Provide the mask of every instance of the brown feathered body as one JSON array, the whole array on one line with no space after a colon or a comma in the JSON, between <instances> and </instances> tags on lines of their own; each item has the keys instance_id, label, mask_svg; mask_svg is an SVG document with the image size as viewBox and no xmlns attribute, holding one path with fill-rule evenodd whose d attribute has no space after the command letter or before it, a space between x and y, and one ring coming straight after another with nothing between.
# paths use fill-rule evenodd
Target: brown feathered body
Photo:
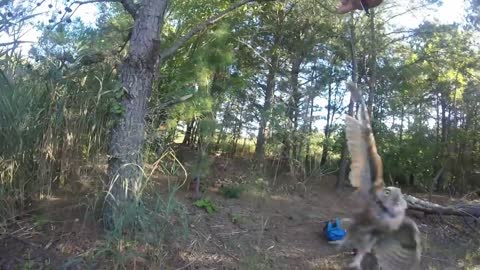
<instances>
[{"instance_id":1,"label":"brown feathered body","mask_svg":"<svg viewBox=\"0 0 480 270\"><path fill-rule=\"evenodd\" d=\"M360 104L356 118L346 115L346 130L347 144L352 158L351 169L349 176L352 186L356 188L355 195L359 203L350 225L347 229L347 237L344 244L358 251L353 261L349 266L356 269L361 269L362 261L366 254L373 252L381 270L409 270L418 267L420 259L420 241L418 228L414 222L405 216L407 205L399 188L395 187L385 187L383 179L383 166L381 158L378 154L373 134L369 115L361 93L353 83L348 83L347 87L351 92L353 99Z\"/></svg>"}]
</instances>

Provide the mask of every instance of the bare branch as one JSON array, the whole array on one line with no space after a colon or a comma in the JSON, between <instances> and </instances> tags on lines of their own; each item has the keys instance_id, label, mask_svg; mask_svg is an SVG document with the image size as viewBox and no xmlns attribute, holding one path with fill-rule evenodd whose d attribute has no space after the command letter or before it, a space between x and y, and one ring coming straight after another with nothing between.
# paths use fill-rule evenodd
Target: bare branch
<instances>
[{"instance_id":1,"label":"bare branch","mask_svg":"<svg viewBox=\"0 0 480 270\"><path fill-rule=\"evenodd\" d=\"M240 0L229 7L225 10L211 17L205 21L199 24L192 29L186 34L173 43L171 47L164 50L164 51L160 56L162 60L167 58L174 54L177 50L196 34L202 31L210 26L214 24L226 16L231 12L242 6L255 1L256 0Z\"/></svg>"},{"instance_id":2,"label":"bare branch","mask_svg":"<svg viewBox=\"0 0 480 270\"><path fill-rule=\"evenodd\" d=\"M178 98L174 100L171 100L164 103L160 104L161 105L157 107L160 109L165 109L171 107L175 105L186 101L190 99L194 96L193 94L189 94Z\"/></svg>"},{"instance_id":3,"label":"bare branch","mask_svg":"<svg viewBox=\"0 0 480 270\"><path fill-rule=\"evenodd\" d=\"M249 44L246 42L242 40L238 39L235 39L239 42L246 46L253 51L254 54L258 56L258 57L264 61L264 63L271 67L271 65L268 60L269 59L267 59L263 56L262 56L260 52L259 52Z\"/></svg>"},{"instance_id":4,"label":"bare branch","mask_svg":"<svg viewBox=\"0 0 480 270\"><path fill-rule=\"evenodd\" d=\"M134 18L136 17L136 14L138 10L138 5L136 4L131 0L120 0L120 2L123 6L126 11Z\"/></svg>"},{"instance_id":5,"label":"bare branch","mask_svg":"<svg viewBox=\"0 0 480 270\"><path fill-rule=\"evenodd\" d=\"M13 42L0 43L0 47L8 46L13 45L15 45L27 43L36 43L32 41L11 41Z\"/></svg>"},{"instance_id":6,"label":"bare branch","mask_svg":"<svg viewBox=\"0 0 480 270\"><path fill-rule=\"evenodd\" d=\"M0 32L5 30L6 28L8 32L8 27L15 25L33 18L37 16L45 14L47 12L40 12L42 13L29 14L31 15L24 16L15 20L16 21L6 21L4 20L0 26Z\"/></svg>"},{"instance_id":7,"label":"bare branch","mask_svg":"<svg viewBox=\"0 0 480 270\"><path fill-rule=\"evenodd\" d=\"M76 1L72 2L69 6L70 10L74 5L76 5L75 9L70 13L64 13L58 22L51 26L51 30L58 26L61 22L65 20L66 17L72 17L76 12L80 6L87 4L97 3L101 3L114 2L121 3L126 11L127 11L134 19L138 10L138 6L135 4L130 0L86 0L82 1Z\"/></svg>"},{"instance_id":8,"label":"bare branch","mask_svg":"<svg viewBox=\"0 0 480 270\"><path fill-rule=\"evenodd\" d=\"M433 4L429 3L425 3L427 4L423 4L416 6L412 7L403 12L398 13L391 16L383 22L386 23L397 17L399 17L412 12L429 6Z\"/></svg>"},{"instance_id":9,"label":"bare branch","mask_svg":"<svg viewBox=\"0 0 480 270\"><path fill-rule=\"evenodd\" d=\"M70 6L75 5L81 5L94 3L107 2L119 2L115 0L87 0L85 1L76 1L72 2Z\"/></svg>"},{"instance_id":10,"label":"bare branch","mask_svg":"<svg viewBox=\"0 0 480 270\"><path fill-rule=\"evenodd\" d=\"M127 11L134 19L138 10L138 5L137 5L131 0L86 0L84 1L74 1L70 6L77 4L78 5L82 5L92 3L111 2L116 2L121 3L126 11Z\"/></svg>"},{"instance_id":11,"label":"bare branch","mask_svg":"<svg viewBox=\"0 0 480 270\"><path fill-rule=\"evenodd\" d=\"M480 204L462 204L454 206L444 206L440 205L424 200L415 197L410 195L404 194L404 197L408 204L408 209L419 211L429 214L451 215L456 216L465 216L474 218L478 220L480 217Z\"/></svg>"},{"instance_id":12,"label":"bare branch","mask_svg":"<svg viewBox=\"0 0 480 270\"><path fill-rule=\"evenodd\" d=\"M133 29L130 29L127 36L124 41L124 43L117 52L117 54L119 54L123 51L130 40L131 38Z\"/></svg>"}]
</instances>

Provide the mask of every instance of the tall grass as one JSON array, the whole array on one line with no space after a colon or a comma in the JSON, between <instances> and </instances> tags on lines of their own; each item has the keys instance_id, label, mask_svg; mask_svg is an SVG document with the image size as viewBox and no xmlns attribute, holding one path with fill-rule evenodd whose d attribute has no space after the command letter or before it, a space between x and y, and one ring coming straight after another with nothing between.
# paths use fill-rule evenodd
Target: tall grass
<instances>
[{"instance_id":1,"label":"tall grass","mask_svg":"<svg viewBox=\"0 0 480 270\"><path fill-rule=\"evenodd\" d=\"M100 66L89 72L78 69L69 69L43 63L37 69L32 69L31 65L16 57L2 60L4 69L0 71L0 217L4 218L15 215L17 210L22 209L27 199L40 199L50 195L54 188L70 184L79 179L83 163L99 157L99 153L105 152L112 107L116 102L115 95L118 90L116 75L111 66Z\"/></svg>"},{"instance_id":2,"label":"tall grass","mask_svg":"<svg viewBox=\"0 0 480 270\"><path fill-rule=\"evenodd\" d=\"M166 264L166 258L172 255L171 247L182 242L188 234L188 225L187 212L185 208L182 204L178 203L175 197L176 189L172 189L165 197L157 192L150 193L150 199L145 200L141 199L132 201L121 202L118 207L122 212L115 214L113 230L107 232L105 238L95 253L94 260L103 260L107 259L116 268L121 268L130 269L131 264L139 259L145 263L148 261L148 265L156 265L153 269Z\"/></svg>"},{"instance_id":3,"label":"tall grass","mask_svg":"<svg viewBox=\"0 0 480 270\"><path fill-rule=\"evenodd\" d=\"M0 165L0 217L7 217L15 214L15 210L23 206L25 199L25 194L30 191L35 187L34 182L35 173L38 169L38 164L34 158L46 129L45 116L47 112L45 108L47 104L48 94L48 89L45 84L37 84L27 81L18 84L11 80L10 74L0 70Z\"/></svg>"},{"instance_id":4,"label":"tall grass","mask_svg":"<svg viewBox=\"0 0 480 270\"><path fill-rule=\"evenodd\" d=\"M0 59L4 69L0 69L0 227L7 220L19 214L29 200L37 200L47 198L57 189L67 190L68 185L74 185L92 164L98 164L105 156L110 128L121 111L118 100L123 91L119 86L115 69L107 63L85 69L73 66L68 68L46 62L33 69L19 58ZM142 180L142 192L138 193L134 200L119 203L118 207L121 211L114 220L114 230L107 232L105 241L101 241L95 253L95 258L110 260L114 266L126 268L134 260L148 257L149 261L163 263L168 252L167 244L181 239L188 231L186 209L174 199L179 186L173 185L167 194L160 194L150 181L151 175ZM177 175L182 167L172 153L166 152L169 157L156 163L164 175ZM85 195L93 201L87 208L92 214L109 186L103 186ZM76 264L76 260L68 262Z\"/></svg>"},{"instance_id":5,"label":"tall grass","mask_svg":"<svg viewBox=\"0 0 480 270\"><path fill-rule=\"evenodd\" d=\"M139 184L138 190L132 190L132 186L127 179L121 186L125 188L124 192L133 194L129 200L118 200L108 193L104 203L114 204L115 214L108 219L114 224L109 224L106 239L96 253L95 258L106 258L110 260L115 268L123 268L128 269L135 268L138 261L144 266L146 262L155 269L166 265L166 258L172 255L169 249L187 238L188 230L187 209L176 200L176 193L181 187L183 183L176 182L168 187L168 193L160 193L157 184L151 179L158 168L164 175L178 176L178 170L164 167L166 163L175 168L179 166L183 168L171 150L165 152L153 165L151 172L147 175L143 169L134 164L129 164L125 166L134 166L136 170L140 170L143 176ZM114 183L112 182L108 191L113 188Z\"/></svg>"}]
</instances>

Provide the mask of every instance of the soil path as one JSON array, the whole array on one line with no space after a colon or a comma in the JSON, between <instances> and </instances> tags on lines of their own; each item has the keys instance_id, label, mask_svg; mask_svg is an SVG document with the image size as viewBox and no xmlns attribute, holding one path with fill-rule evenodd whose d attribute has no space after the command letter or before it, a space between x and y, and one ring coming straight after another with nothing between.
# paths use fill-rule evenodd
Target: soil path
<instances>
[{"instance_id":1,"label":"soil path","mask_svg":"<svg viewBox=\"0 0 480 270\"><path fill-rule=\"evenodd\" d=\"M335 192L333 177L320 177L312 180L303 188L287 192L273 191L267 192L253 188L243 192L238 199L226 199L214 188L210 187L205 194L219 210L212 215L193 205L188 192L180 191L176 198L186 206L189 223L188 233L176 248L170 261L173 269L212 269L278 270L341 269L352 258L352 254L326 242L322 234L324 221L338 217L347 217L355 206L347 191ZM92 257L104 241L104 235L94 219L92 200L82 195L69 193L33 205L36 210L10 221L0 232L0 269L110 269L96 264ZM422 269L480 269L480 248L475 230L480 231L480 224L466 223L461 219L453 217L424 216L417 213L409 213L416 221L422 234L423 245ZM245 168L225 168L226 164L213 164L218 167L210 182L244 182L244 176L231 172L243 172ZM160 191L165 183L160 176L156 181ZM288 177L277 179L279 183L291 181ZM445 196L435 196L440 201L445 201ZM145 269L160 269L153 266Z\"/></svg>"}]
</instances>

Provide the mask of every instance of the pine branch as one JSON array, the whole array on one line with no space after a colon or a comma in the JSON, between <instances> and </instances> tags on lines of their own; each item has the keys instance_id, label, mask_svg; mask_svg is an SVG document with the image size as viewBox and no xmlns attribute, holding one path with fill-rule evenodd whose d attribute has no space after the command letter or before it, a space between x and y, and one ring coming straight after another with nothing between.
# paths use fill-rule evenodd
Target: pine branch
<instances>
[{"instance_id":1,"label":"pine branch","mask_svg":"<svg viewBox=\"0 0 480 270\"><path fill-rule=\"evenodd\" d=\"M211 17L205 21L199 24L192 29L186 34L173 43L171 47L164 50L164 51L160 56L162 60L167 58L171 56L181 47L196 34L204 30L210 26L213 25L233 11L237 9L242 6L252 2L258 2L255 0L242 0L233 4L225 10ZM271 1L273 0L268 0Z\"/></svg>"}]
</instances>

